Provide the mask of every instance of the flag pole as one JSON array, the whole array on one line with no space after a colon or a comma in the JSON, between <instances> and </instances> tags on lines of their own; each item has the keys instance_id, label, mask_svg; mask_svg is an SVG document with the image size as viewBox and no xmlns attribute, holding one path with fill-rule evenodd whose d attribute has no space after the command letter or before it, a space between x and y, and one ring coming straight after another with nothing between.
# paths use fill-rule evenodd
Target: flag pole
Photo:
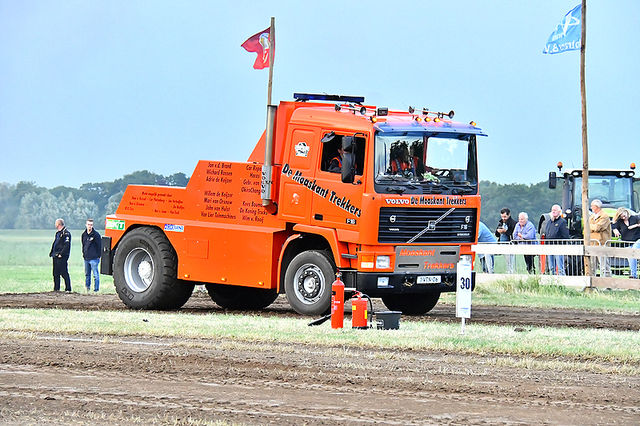
<instances>
[{"instance_id":1,"label":"flag pole","mask_svg":"<svg viewBox=\"0 0 640 426\"><path fill-rule=\"evenodd\" d=\"M589 215L589 178L588 155L587 124L586 90L585 73L586 34L586 15L587 9L586 0L582 0L581 33L580 64L580 80L581 98L582 120L582 138L583 166L582 177L583 175L582 196L583 226L584 242L585 246L589 246L591 242L590 234ZM591 277L590 256L585 256L585 276ZM591 281L588 285L591 286Z\"/></svg>"},{"instance_id":2,"label":"flag pole","mask_svg":"<svg viewBox=\"0 0 640 426\"><path fill-rule=\"evenodd\" d=\"M270 42L269 63L268 91L268 95L267 106L271 105L272 97L272 90L273 70L273 66L275 50L275 17L271 17L270 28Z\"/></svg>"},{"instance_id":3,"label":"flag pole","mask_svg":"<svg viewBox=\"0 0 640 426\"><path fill-rule=\"evenodd\" d=\"M273 214L277 213L277 206L272 199L272 192L273 178L272 174L273 158L273 143L275 122L275 118L277 107L272 105L271 106L272 96L273 67L275 50L275 17L271 17L269 37L269 71L268 88L267 111L265 137L265 152L263 164L261 170L261 194L262 204L268 213Z\"/></svg>"}]
</instances>

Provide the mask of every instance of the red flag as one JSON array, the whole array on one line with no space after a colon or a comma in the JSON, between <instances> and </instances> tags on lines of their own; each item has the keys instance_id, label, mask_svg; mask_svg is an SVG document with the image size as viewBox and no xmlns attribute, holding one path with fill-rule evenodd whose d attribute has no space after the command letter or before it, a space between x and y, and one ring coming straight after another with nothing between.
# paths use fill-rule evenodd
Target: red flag
<instances>
[{"instance_id":1,"label":"red flag","mask_svg":"<svg viewBox=\"0 0 640 426\"><path fill-rule=\"evenodd\" d=\"M255 69L262 69L269 66L269 55L274 53L275 43L271 41L270 32L270 28L268 28L254 35L245 41L241 46L249 52L253 52L257 53L257 57L253 67Z\"/></svg>"}]
</instances>

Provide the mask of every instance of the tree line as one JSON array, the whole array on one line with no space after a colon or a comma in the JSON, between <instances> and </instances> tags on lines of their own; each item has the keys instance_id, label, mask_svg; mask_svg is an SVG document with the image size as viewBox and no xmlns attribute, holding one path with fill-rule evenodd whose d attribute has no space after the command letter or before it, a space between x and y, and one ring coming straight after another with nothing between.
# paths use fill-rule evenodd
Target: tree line
<instances>
[{"instance_id":1,"label":"tree line","mask_svg":"<svg viewBox=\"0 0 640 426\"><path fill-rule=\"evenodd\" d=\"M79 188L61 186L50 189L38 186L34 182L22 181L14 185L0 182L0 229L51 229L56 218L63 218L70 229L83 229L87 218L93 218L97 229L102 229L107 215L115 212L127 186L133 184L177 186L185 186L190 179L183 173L176 173L167 177L144 170L134 172L112 182L88 183L84 184Z\"/></svg>"},{"instance_id":2,"label":"tree line","mask_svg":"<svg viewBox=\"0 0 640 426\"><path fill-rule=\"evenodd\" d=\"M186 186L190 179L183 173L176 173L167 177L144 170L134 172L112 182L87 183L78 188L60 186L52 189L36 186L34 182L23 181L13 185L0 182L0 229L51 229L56 218L62 217L71 229L83 229L87 218L93 218L98 229L103 228L106 216L115 212L127 185L132 184L178 186ZM537 228L540 216L550 211L551 205L561 201L561 189L549 190L546 182L528 185L520 184L499 184L487 181L480 181L480 192L482 196L481 211L481 220L492 230L496 228L502 207L509 207L515 220L519 212L524 211L528 213L530 219Z\"/></svg>"}]
</instances>

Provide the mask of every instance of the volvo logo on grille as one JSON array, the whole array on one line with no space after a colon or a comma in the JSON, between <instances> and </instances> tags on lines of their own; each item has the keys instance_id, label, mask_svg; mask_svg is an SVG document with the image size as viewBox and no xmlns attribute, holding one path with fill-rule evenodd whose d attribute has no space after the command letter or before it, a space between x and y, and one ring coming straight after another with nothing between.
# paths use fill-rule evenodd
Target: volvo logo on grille
<instances>
[{"instance_id":1,"label":"volvo logo on grille","mask_svg":"<svg viewBox=\"0 0 640 426\"><path fill-rule=\"evenodd\" d=\"M389 217L389 221L392 223L395 223L396 221L396 215L392 215Z\"/></svg>"}]
</instances>

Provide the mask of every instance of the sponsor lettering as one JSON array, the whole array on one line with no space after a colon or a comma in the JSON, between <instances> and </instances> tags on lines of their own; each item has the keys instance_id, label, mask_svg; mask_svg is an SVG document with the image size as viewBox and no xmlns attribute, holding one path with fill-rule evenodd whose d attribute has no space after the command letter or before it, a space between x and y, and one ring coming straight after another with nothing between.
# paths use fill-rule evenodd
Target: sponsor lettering
<instances>
[{"instance_id":1,"label":"sponsor lettering","mask_svg":"<svg viewBox=\"0 0 640 426\"><path fill-rule=\"evenodd\" d=\"M283 166L282 173L284 176L288 177L317 195L328 200L328 201L345 211L357 217L361 217L361 210L352 204L352 200L342 197L334 191L329 191L329 189L319 186L316 181L305 177L299 170L292 170L288 163Z\"/></svg>"},{"instance_id":2,"label":"sponsor lettering","mask_svg":"<svg viewBox=\"0 0 640 426\"><path fill-rule=\"evenodd\" d=\"M401 249L399 255L400 256L435 256L435 249L427 250L420 249L416 250L405 249Z\"/></svg>"},{"instance_id":3,"label":"sponsor lettering","mask_svg":"<svg viewBox=\"0 0 640 426\"><path fill-rule=\"evenodd\" d=\"M164 226L164 230L166 231L173 232L184 232L184 225L165 224Z\"/></svg>"},{"instance_id":4,"label":"sponsor lettering","mask_svg":"<svg viewBox=\"0 0 640 426\"><path fill-rule=\"evenodd\" d=\"M429 262L424 262L424 268L425 270L434 269L452 269L456 268L454 263L434 262L433 263Z\"/></svg>"},{"instance_id":5,"label":"sponsor lettering","mask_svg":"<svg viewBox=\"0 0 640 426\"><path fill-rule=\"evenodd\" d=\"M125 228L125 221L121 220L107 219L106 224L106 229L115 230L124 230Z\"/></svg>"},{"instance_id":6,"label":"sponsor lettering","mask_svg":"<svg viewBox=\"0 0 640 426\"><path fill-rule=\"evenodd\" d=\"M462 197L447 197L412 196L408 202L402 202L404 203L397 202L401 199L388 199L386 200L388 204L409 204L417 206L422 206L426 205L433 206L463 206L467 205L467 199ZM392 200L396 200L396 202L390 202Z\"/></svg>"},{"instance_id":7,"label":"sponsor lettering","mask_svg":"<svg viewBox=\"0 0 640 426\"><path fill-rule=\"evenodd\" d=\"M401 199L397 198L388 198L384 200L387 204L398 205L409 205L411 201L410 199L406 198Z\"/></svg>"}]
</instances>

